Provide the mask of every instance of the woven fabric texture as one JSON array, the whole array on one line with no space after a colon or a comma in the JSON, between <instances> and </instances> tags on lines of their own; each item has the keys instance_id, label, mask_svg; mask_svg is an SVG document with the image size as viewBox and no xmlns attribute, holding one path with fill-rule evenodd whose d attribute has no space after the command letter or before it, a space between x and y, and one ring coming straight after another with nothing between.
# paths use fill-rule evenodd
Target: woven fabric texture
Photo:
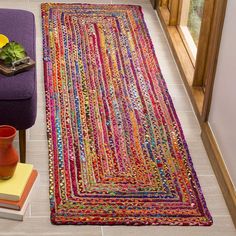
<instances>
[{"instance_id":1,"label":"woven fabric texture","mask_svg":"<svg viewBox=\"0 0 236 236\"><path fill-rule=\"evenodd\" d=\"M212 225L212 219L208 210L194 169L183 133L165 82L162 76L144 18L140 6L128 5L104 5L44 3L42 7L43 40L47 126L49 150L50 194L51 220L54 224L153 225Z\"/></svg>"}]
</instances>

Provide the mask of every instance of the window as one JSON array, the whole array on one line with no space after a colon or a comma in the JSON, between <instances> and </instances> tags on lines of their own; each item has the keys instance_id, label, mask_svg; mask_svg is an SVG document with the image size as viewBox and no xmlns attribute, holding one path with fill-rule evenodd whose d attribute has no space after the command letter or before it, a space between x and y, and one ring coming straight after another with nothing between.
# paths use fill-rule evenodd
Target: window
<instances>
[{"instance_id":1,"label":"window","mask_svg":"<svg viewBox=\"0 0 236 236\"><path fill-rule=\"evenodd\" d=\"M184 40L188 49L193 62L195 64L197 52L197 49L200 35L200 31L203 14L204 0L182 0L182 5L180 15L179 28L181 32L182 37L184 37Z\"/></svg>"},{"instance_id":2,"label":"window","mask_svg":"<svg viewBox=\"0 0 236 236\"><path fill-rule=\"evenodd\" d=\"M187 26L196 45L197 47L198 43L200 34L201 20L202 22L203 12L204 0L190 0L188 18L187 22Z\"/></svg>"},{"instance_id":3,"label":"window","mask_svg":"<svg viewBox=\"0 0 236 236\"><path fill-rule=\"evenodd\" d=\"M217 63L217 59L222 31L227 0L156 0L156 5L157 11L171 47L181 74L195 111L200 122L207 120L210 103L215 71Z\"/></svg>"}]
</instances>

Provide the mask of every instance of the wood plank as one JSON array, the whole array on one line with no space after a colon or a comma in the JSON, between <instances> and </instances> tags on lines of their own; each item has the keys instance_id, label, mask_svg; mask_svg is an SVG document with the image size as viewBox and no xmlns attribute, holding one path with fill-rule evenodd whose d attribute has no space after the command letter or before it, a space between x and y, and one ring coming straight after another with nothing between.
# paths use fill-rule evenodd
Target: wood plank
<instances>
[{"instance_id":1,"label":"wood plank","mask_svg":"<svg viewBox=\"0 0 236 236\"><path fill-rule=\"evenodd\" d=\"M215 0L205 0L203 15L199 39L197 54L196 61L196 68L193 81L193 86L203 87L203 78L206 68L206 63L208 50L210 34L212 21L212 18L214 10Z\"/></svg>"},{"instance_id":2,"label":"wood plank","mask_svg":"<svg viewBox=\"0 0 236 236\"><path fill-rule=\"evenodd\" d=\"M205 95L202 113L202 120L207 122L209 114L211 105L211 103L212 95L215 77L217 64L222 33L225 15L227 3L227 0L215 0L215 8L212 22L210 39L209 40L209 45L206 63L205 68L206 66L207 70L205 70L203 81L206 83L205 90Z\"/></svg>"},{"instance_id":3,"label":"wood plank","mask_svg":"<svg viewBox=\"0 0 236 236\"><path fill-rule=\"evenodd\" d=\"M179 0L174 0L174 1L172 0L170 4L170 12L169 25L172 26L176 26L178 22L179 10Z\"/></svg>"},{"instance_id":4,"label":"wood plank","mask_svg":"<svg viewBox=\"0 0 236 236\"><path fill-rule=\"evenodd\" d=\"M190 46L189 41L190 43L190 39L192 39L191 40L193 44L194 42L191 35L187 27L188 26L179 26L178 24L177 28L180 35L185 46L187 50L187 52L189 56L194 67L195 67L196 59L196 55L192 52L194 51ZM186 33L188 31L189 33L188 39L186 36L188 35ZM185 29L185 31L182 30ZM190 37L192 38L190 38L189 37Z\"/></svg>"},{"instance_id":5,"label":"wood plank","mask_svg":"<svg viewBox=\"0 0 236 236\"><path fill-rule=\"evenodd\" d=\"M166 26L167 25L169 24L170 13L169 10L165 7L159 7L158 9L161 13L163 17L161 20L163 20Z\"/></svg>"},{"instance_id":6,"label":"wood plank","mask_svg":"<svg viewBox=\"0 0 236 236\"><path fill-rule=\"evenodd\" d=\"M169 0L160 0L160 6L165 7L169 6L168 5Z\"/></svg>"},{"instance_id":7,"label":"wood plank","mask_svg":"<svg viewBox=\"0 0 236 236\"><path fill-rule=\"evenodd\" d=\"M235 192L233 184L231 180L230 175L224 162L224 160L213 134L208 123L206 121L202 126L202 133L201 135L212 166L223 194L224 197L228 208L231 214L234 223L236 228L236 192Z\"/></svg>"}]
</instances>

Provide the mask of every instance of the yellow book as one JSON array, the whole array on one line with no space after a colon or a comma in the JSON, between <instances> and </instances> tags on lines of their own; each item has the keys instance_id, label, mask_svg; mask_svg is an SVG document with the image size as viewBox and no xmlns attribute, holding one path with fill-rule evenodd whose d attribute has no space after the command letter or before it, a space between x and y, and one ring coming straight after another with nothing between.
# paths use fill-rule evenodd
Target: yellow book
<instances>
[{"instance_id":1,"label":"yellow book","mask_svg":"<svg viewBox=\"0 0 236 236\"><path fill-rule=\"evenodd\" d=\"M14 201L19 201L30 176L33 169L33 165L32 164L28 164L18 163L14 174L13 177L8 180L0 180L0 199L2 199Z\"/></svg>"}]
</instances>

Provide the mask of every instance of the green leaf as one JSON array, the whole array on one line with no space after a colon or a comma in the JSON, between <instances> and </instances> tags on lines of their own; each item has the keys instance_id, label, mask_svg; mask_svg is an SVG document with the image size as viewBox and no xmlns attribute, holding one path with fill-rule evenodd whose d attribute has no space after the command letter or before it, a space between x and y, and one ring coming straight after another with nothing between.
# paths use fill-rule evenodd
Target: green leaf
<instances>
[{"instance_id":1,"label":"green leaf","mask_svg":"<svg viewBox=\"0 0 236 236\"><path fill-rule=\"evenodd\" d=\"M23 59L27 55L23 46L13 41L8 43L2 48L2 49L0 53L0 59L4 61L5 64L10 64L18 60Z\"/></svg>"}]
</instances>

